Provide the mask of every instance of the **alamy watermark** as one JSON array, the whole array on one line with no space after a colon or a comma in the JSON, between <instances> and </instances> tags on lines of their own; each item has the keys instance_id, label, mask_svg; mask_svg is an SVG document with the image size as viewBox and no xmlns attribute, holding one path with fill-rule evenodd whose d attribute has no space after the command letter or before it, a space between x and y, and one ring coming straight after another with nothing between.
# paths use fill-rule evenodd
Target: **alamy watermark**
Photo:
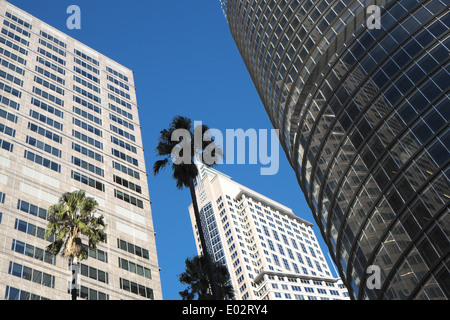
<instances>
[{"instance_id":1,"label":"alamy watermark","mask_svg":"<svg viewBox=\"0 0 450 320\"><path fill-rule=\"evenodd\" d=\"M69 280L69 289L72 290L80 290L81 286L80 277L80 266L76 263L71 263L69 266L70 275Z\"/></svg>"},{"instance_id":2,"label":"alamy watermark","mask_svg":"<svg viewBox=\"0 0 450 320\"><path fill-rule=\"evenodd\" d=\"M381 10L380 6L376 5L371 5L367 7L366 12L368 16L366 22L367 27L369 30L376 29L381 29Z\"/></svg>"},{"instance_id":3,"label":"alamy watermark","mask_svg":"<svg viewBox=\"0 0 450 320\"><path fill-rule=\"evenodd\" d=\"M375 289L381 289L381 271L379 266L373 265L371 265L367 268L366 272L368 276L366 282L366 284L367 288L372 290Z\"/></svg>"},{"instance_id":4,"label":"alamy watermark","mask_svg":"<svg viewBox=\"0 0 450 320\"><path fill-rule=\"evenodd\" d=\"M173 131L170 141L179 142L172 151L172 160L174 164L187 164L191 162L193 157L197 157L198 160L208 165L219 164L260 164L264 166L260 170L260 175L274 175L278 173L279 167L279 146L278 129L259 129L258 131L254 129L249 129L245 131L242 129L226 129L225 134L221 131L217 129L209 129L203 133L201 129L202 125L201 121L194 121L194 145L202 145L202 142L209 142L213 140L216 143L207 145L203 152L193 155L191 144L191 133L185 129L178 129Z\"/></svg>"},{"instance_id":5,"label":"alamy watermark","mask_svg":"<svg viewBox=\"0 0 450 320\"><path fill-rule=\"evenodd\" d=\"M67 8L66 13L70 15L67 20L66 24L68 29L70 30L77 29L81 29L81 10L79 6L75 5L71 5Z\"/></svg>"}]
</instances>

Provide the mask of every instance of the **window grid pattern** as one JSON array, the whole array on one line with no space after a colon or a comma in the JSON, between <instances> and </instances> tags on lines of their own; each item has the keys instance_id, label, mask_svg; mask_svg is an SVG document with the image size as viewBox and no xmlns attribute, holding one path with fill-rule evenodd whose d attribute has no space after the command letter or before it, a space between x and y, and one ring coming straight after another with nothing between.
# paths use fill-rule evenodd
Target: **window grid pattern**
<instances>
[{"instance_id":1,"label":"window grid pattern","mask_svg":"<svg viewBox=\"0 0 450 320\"><path fill-rule=\"evenodd\" d=\"M280 140L308 201L333 257L353 298L364 299L437 299L450 297L448 279L450 272L445 260L449 241L448 224L450 160L449 96L448 92L450 39L447 31L450 26L450 14L443 0L423 0L377 1L382 13L381 29L367 30L364 19L365 9L359 1L306 0L262 1L229 0L221 2L234 38L272 122L280 131ZM366 269L371 265L379 265L382 271L382 290L368 290Z\"/></svg>"}]
</instances>

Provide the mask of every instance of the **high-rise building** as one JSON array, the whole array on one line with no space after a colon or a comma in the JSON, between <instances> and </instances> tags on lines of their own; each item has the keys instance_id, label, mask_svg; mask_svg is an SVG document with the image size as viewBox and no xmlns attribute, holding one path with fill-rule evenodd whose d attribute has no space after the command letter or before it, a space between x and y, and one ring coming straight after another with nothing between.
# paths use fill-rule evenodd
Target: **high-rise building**
<instances>
[{"instance_id":1,"label":"high-rise building","mask_svg":"<svg viewBox=\"0 0 450 320\"><path fill-rule=\"evenodd\" d=\"M99 203L98 213L105 215L107 243L101 243L96 250L89 250L89 259L80 262L80 298L93 300L118 299L162 299L159 271L136 96L132 71L5 1L1 0L0 5L0 254L0 299L70 299L69 288L70 273L67 259L47 254L44 249L50 242L43 238L47 223L47 210L51 204L56 204L63 193L82 189Z\"/></svg>"},{"instance_id":2,"label":"high-rise building","mask_svg":"<svg viewBox=\"0 0 450 320\"><path fill-rule=\"evenodd\" d=\"M228 267L236 300L287 300L291 299L306 300L350 299L346 289L339 278L333 277L310 223L298 217L288 208L234 181L228 176L214 169L203 165L197 182L196 191L201 223L205 234L207 249L213 260ZM197 230L193 208L191 204L189 210L199 255L203 252Z\"/></svg>"},{"instance_id":3,"label":"high-rise building","mask_svg":"<svg viewBox=\"0 0 450 320\"><path fill-rule=\"evenodd\" d=\"M280 141L343 280L353 299L450 299L449 265L450 143L449 63L448 58L450 17L449 0L221 0L222 5L233 37L273 125L280 133ZM379 275L380 285L375 281Z\"/></svg>"}]
</instances>

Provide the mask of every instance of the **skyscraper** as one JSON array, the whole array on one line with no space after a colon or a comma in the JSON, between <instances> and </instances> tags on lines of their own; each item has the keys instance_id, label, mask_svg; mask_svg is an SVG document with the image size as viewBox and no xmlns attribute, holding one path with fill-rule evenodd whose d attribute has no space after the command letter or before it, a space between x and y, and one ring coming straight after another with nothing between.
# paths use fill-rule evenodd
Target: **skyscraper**
<instances>
[{"instance_id":1,"label":"skyscraper","mask_svg":"<svg viewBox=\"0 0 450 320\"><path fill-rule=\"evenodd\" d=\"M312 229L312 224L298 217L288 208L254 191L239 184L219 171L206 166L201 166L196 191L201 221L210 255L216 262L226 265L229 271L236 299L241 300L295 300L308 300L349 299L347 291L340 279L333 277ZM200 255L202 251L195 220L192 204L189 209L198 251Z\"/></svg>"},{"instance_id":2,"label":"skyscraper","mask_svg":"<svg viewBox=\"0 0 450 320\"><path fill-rule=\"evenodd\" d=\"M450 297L449 267L450 141L449 66L448 61L450 16L448 0L394 0L364 1L342 0L221 0L222 5L233 37L274 127L280 130L280 141L335 262L352 298L359 299L446 299ZM367 285L373 277L379 277L380 286ZM379 273L368 272L370 266L379 267ZM379 23L379 29L372 27L374 21ZM382 19L377 21L378 9Z\"/></svg>"},{"instance_id":3,"label":"skyscraper","mask_svg":"<svg viewBox=\"0 0 450 320\"><path fill-rule=\"evenodd\" d=\"M44 239L48 206L57 203L63 193L83 189L90 196L96 199L99 205L98 213L103 214L106 222L107 243L98 245L97 250L89 250L89 258L80 263L80 298L94 300L119 299L162 299L159 271L140 128L137 102L132 71L5 1L1 0L0 5L0 199L0 299L70 299L68 261L60 256L51 256L44 251L50 242Z\"/></svg>"}]
</instances>

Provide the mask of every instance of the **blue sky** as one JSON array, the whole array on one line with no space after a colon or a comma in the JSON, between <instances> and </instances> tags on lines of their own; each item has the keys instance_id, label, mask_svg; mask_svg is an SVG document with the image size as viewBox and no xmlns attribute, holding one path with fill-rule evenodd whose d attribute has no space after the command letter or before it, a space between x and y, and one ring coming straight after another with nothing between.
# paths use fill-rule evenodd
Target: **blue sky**
<instances>
[{"instance_id":1,"label":"blue sky","mask_svg":"<svg viewBox=\"0 0 450 320\"><path fill-rule=\"evenodd\" d=\"M184 269L184 260L197 254L187 207L191 203L189 190L177 191L170 168L155 178L151 172L153 164L157 159L154 152L160 130L167 127L174 115L187 116L224 132L228 129L273 129L271 124L229 31L218 0L198 0L194 1L178 0L167 1L145 0L126 1L112 0L69 0L10 0L9 2L134 71L148 178L159 262L164 300L180 300L178 292L184 290L177 277ZM271 176L260 176L260 165L219 165L217 169L232 177L236 181L292 209L296 215L315 224L292 169L280 146L280 167L277 175ZM69 30L66 25L68 7L74 3L81 8L81 30ZM328 252L318 229L315 225L314 230L329 263ZM335 277L334 268L330 266Z\"/></svg>"}]
</instances>

